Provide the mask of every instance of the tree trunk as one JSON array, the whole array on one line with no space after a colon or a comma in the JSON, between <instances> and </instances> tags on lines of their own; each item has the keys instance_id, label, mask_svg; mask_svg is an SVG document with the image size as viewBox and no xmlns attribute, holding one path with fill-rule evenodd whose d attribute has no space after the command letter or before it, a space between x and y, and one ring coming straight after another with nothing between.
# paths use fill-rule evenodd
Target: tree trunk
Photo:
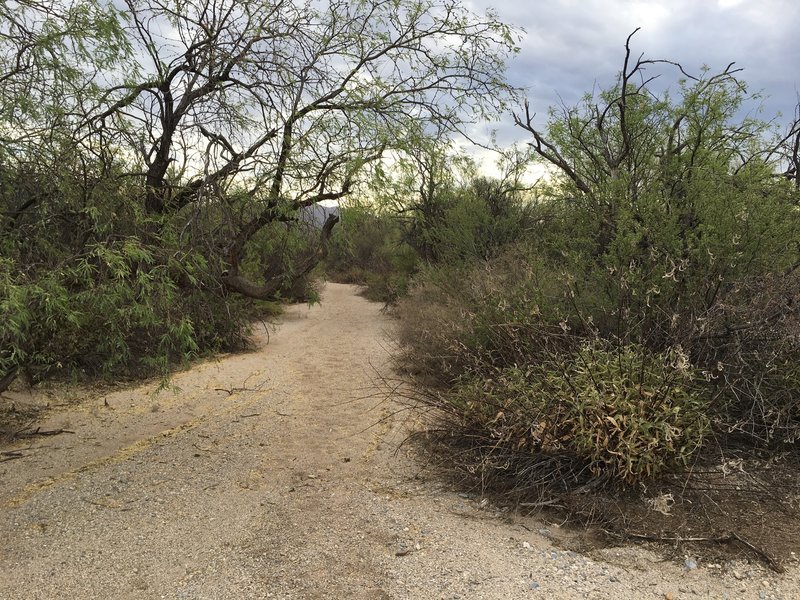
<instances>
[{"instance_id":1,"label":"tree trunk","mask_svg":"<svg viewBox=\"0 0 800 600\"><path fill-rule=\"evenodd\" d=\"M258 285L238 274L238 257L232 266L232 270L221 278L222 283L231 290L253 299L266 300L274 299L276 294L287 281L287 273L282 273L269 279L265 284ZM317 264L327 256L329 239L333 228L339 220L338 215L329 215L320 232L320 238L317 248L292 276L296 279L309 274Z\"/></svg>"}]
</instances>

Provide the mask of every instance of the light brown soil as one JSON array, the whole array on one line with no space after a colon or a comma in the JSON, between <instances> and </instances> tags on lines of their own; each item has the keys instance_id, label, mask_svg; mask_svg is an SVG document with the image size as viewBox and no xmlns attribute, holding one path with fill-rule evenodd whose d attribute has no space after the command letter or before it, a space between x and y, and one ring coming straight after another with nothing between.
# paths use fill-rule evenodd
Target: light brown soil
<instances>
[{"instance_id":1,"label":"light brown soil","mask_svg":"<svg viewBox=\"0 0 800 600\"><path fill-rule=\"evenodd\" d=\"M205 363L173 377L175 389L155 393L156 384L64 401L63 393L48 398L43 392L6 394L21 411L28 402L56 404L40 427L75 432L6 443L0 473L0 599L137 599L346 598L350 599L455 598L800 598L800 572L794 563L779 577L758 564L741 561L690 568L640 547L605 548L582 555L552 544L565 535L556 524L519 517L480 498L457 493L427 472L406 445L407 413L375 385L380 374L389 374L386 333L393 325L377 306L356 295L354 286L327 284L320 307L292 306L273 335L257 334L258 351Z\"/></svg>"}]
</instances>

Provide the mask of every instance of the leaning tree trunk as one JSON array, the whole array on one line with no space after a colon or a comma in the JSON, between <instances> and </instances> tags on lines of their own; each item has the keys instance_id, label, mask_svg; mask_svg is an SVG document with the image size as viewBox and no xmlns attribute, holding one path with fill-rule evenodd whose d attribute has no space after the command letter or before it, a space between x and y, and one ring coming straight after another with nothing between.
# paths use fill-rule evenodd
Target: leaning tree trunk
<instances>
[{"instance_id":1,"label":"leaning tree trunk","mask_svg":"<svg viewBox=\"0 0 800 600\"><path fill-rule=\"evenodd\" d=\"M239 256L233 256L231 262L231 268L221 279L222 283L231 290L253 299L266 300L274 299L277 293L287 282L288 273L281 273L271 278L263 284L259 285L254 283L245 277L239 274ZM329 215L321 230L318 244L315 250L292 275L295 280L307 275L327 256L330 237L333 228L339 220L338 215Z\"/></svg>"}]
</instances>

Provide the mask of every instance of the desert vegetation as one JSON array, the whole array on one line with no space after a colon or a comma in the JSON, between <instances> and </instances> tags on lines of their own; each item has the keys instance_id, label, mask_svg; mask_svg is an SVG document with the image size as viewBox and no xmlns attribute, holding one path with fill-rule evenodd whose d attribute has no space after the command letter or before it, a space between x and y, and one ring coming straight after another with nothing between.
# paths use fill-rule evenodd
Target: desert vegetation
<instances>
[{"instance_id":1,"label":"desert vegetation","mask_svg":"<svg viewBox=\"0 0 800 600\"><path fill-rule=\"evenodd\" d=\"M512 117L529 138L531 159L548 166L550 174L531 189L514 184L513 167L501 180L459 178L452 158L439 145L414 159L427 162L400 204L386 203L376 217L399 226L420 260L408 295L399 301L401 364L423 391L414 397L435 416L429 434L446 447L447 460L484 486L542 495L591 489L645 489L664 476L688 473L744 457L795 457L800 421L797 381L798 329L796 300L799 230L797 169L798 121L784 129L752 116L757 103L737 69L691 72L668 60L633 59L629 37L619 78L606 89L586 95L577 106L552 108L546 129L537 128L526 103ZM656 88L652 70L673 79L667 90Z\"/></svg>"},{"instance_id":2,"label":"desert vegetation","mask_svg":"<svg viewBox=\"0 0 800 600\"><path fill-rule=\"evenodd\" d=\"M432 124L449 134L499 111L514 91L502 80L505 62L516 50L516 32L490 15L478 17L456 3L423 0L315 3L133 0L121 3L92 0L31 2L23 0L0 5L0 314L0 392L21 375L31 384L53 376L122 376L161 373L193 356L243 346L258 302L315 298L309 278L326 248L336 217L314 228L303 227L302 209L345 197L362 185L373 162L393 149L406 147L409 131Z\"/></svg>"},{"instance_id":3,"label":"desert vegetation","mask_svg":"<svg viewBox=\"0 0 800 600\"><path fill-rule=\"evenodd\" d=\"M629 36L617 78L572 106L551 107L547 126L538 126L533 109L504 78L506 63L517 51L518 31L489 14L478 17L456 1L414 0L318 3L130 0L123 8L98 0L18 2L0 8L0 392L18 378L34 384L49 377L123 377L162 373L196 356L244 346L252 318L279 301L315 301L321 269L334 280L360 284L398 316L399 364L430 420L428 435L444 448L447 462L487 487L543 495L592 490L646 490L662 478L742 458L795 461L800 433L800 318L797 301L800 278L800 113L788 125L757 115L758 100L734 65L717 72L635 54ZM524 141L499 151L498 175L489 178L458 146L473 124L491 119L513 121ZM322 224L307 218L310 206L339 201L339 210ZM526 176L532 163L545 169L536 182Z\"/></svg>"}]
</instances>

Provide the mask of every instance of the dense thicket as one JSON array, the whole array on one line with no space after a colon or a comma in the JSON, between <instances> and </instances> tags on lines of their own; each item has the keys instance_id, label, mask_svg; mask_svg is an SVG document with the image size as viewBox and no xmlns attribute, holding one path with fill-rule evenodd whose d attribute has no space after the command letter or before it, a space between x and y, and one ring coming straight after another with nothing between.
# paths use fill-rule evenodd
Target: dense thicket
<instances>
[{"instance_id":1,"label":"dense thicket","mask_svg":"<svg viewBox=\"0 0 800 600\"><path fill-rule=\"evenodd\" d=\"M535 215L516 243L480 262L435 264L419 277L410 298L400 305L407 365L433 387L425 399L441 417L439 424L461 465L470 473L507 478L513 485L560 488L611 483L636 484L689 465L703 448L795 451L800 431L800 395L797 384L800 335L797 301L800 236L799 196L792 164L798 128L796 122L785 136L777 136L766 123L741 114L748 97L745 85L733 69L680 80L675 95L655 91L644 70L672 65L664 61L630 60L630 51L616 85L584 99L578 106L552 111L547 130L538 130L528 107L515 121L532 136L532 151L551 168L551 178L530 208Z\"/></svg>"},{"instance_id":2,"label":"dense thicket","mask_svg":"<svg viewBox=\"0 0 800 600\"><path fill-rule=\"evenodd\" d=\"M443 169L441 179L437 180L434 194L425 195L401 185L389 194L395 202L386 203L386 198L368 205L347 207L341 210L342 224L332 239L325 269L330 276L340 281L365 285L367 297L393 304L407 294L414 275L432 265L445 265L449 269L491 258L504 247L521 237L530 226L534 211L523 200L521 189L507 181L473 175L462 181L455 180L451 171ZM380 176L377 183L386 193L387 181ZM406 202L397 205L398 196Z\"/></svg>"}]
</instances>

